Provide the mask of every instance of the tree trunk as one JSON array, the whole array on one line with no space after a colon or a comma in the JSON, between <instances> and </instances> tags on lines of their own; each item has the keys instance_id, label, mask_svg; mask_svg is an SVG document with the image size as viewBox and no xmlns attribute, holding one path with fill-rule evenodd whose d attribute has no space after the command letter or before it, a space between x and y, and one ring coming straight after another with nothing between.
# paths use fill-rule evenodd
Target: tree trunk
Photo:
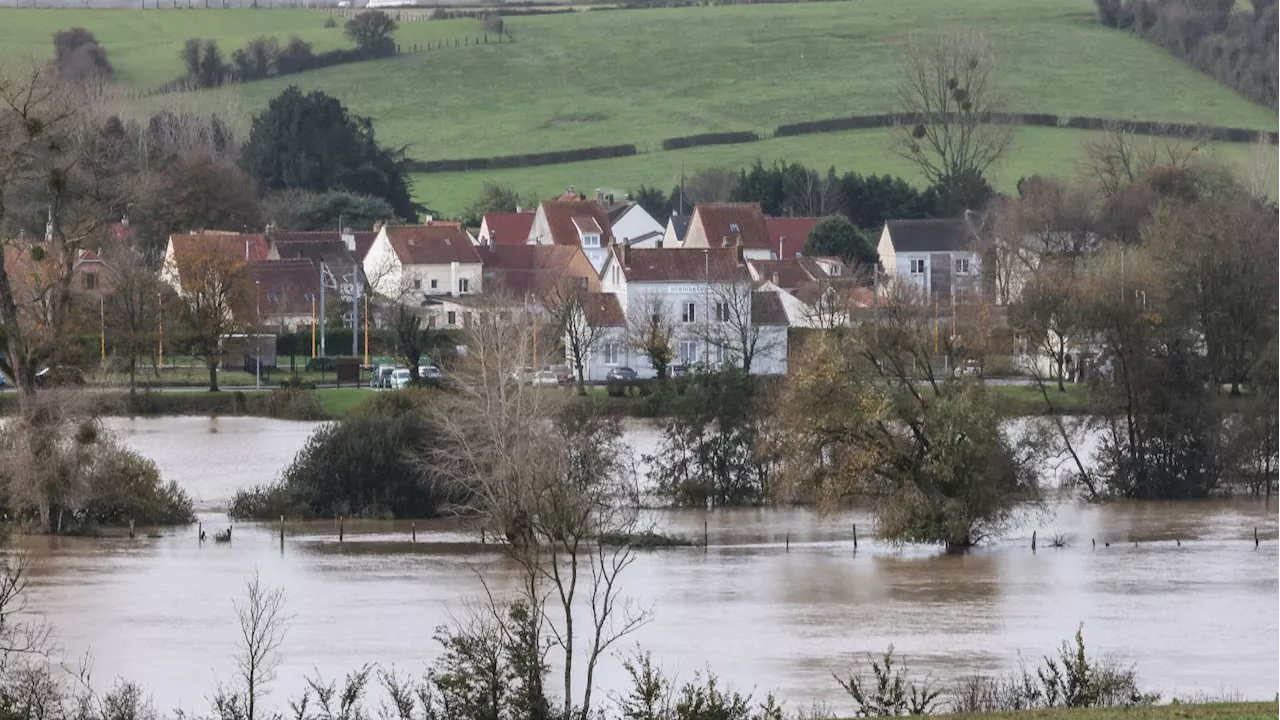
<instances>
[{"instance_id":1,"label":"tree trunk","mask_svg":"<svg viewBox=\"0 0 1280 720\"><path fill-rule=\"evenodd\" d=\"M218 392L219 390L217 376L217 372L218 364L216 360L208 362L209 380L209 388L210 392Z\"/></svg>"},{"instance_id":2,"label":"tree trunk","mask_svg":"<svg viewBox=\"0 0 1280 720\"><path fill-rule=\"evenodd\" d=\"M137 361L136 357L131 357L129 363L129 392L131 396L136 395L136 369Z\"/></svg>"}]
</instances>

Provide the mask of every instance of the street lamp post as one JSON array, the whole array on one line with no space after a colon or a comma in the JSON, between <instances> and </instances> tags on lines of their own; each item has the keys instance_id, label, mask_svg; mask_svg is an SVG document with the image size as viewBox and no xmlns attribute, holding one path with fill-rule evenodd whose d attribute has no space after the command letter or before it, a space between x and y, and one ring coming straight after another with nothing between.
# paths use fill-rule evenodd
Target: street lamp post
<instances>
[{"instance_id":1,"label":"street lamp post","mask_svg":"<svg viewBox=\"0 0 1280 720\"><path fill-rule=\"evenodd\" d=\"M261 362L260 329L260 281L255 281L256 324L260 330L255 333L255 389L261 390L261 379L260 366Z\"/></svg>"}]
</instances>

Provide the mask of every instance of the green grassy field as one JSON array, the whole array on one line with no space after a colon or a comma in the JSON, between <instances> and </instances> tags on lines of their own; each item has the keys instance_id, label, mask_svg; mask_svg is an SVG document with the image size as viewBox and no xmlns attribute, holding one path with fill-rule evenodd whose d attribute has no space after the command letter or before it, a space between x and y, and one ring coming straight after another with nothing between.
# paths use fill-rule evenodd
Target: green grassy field
<instances>
[{"instance_id":1,"label":"green grassy field","mask_svg":"<svg viewBox=\"0 0 1280 720\"><path fill-rule=\"evenodd\" d=\"M133 103L138 113L178 104L228 116L239 133L247 132L249 118L288 84L331 92L356 112L375 118L378 136L421 159L491 156L634 142L643 154L630 158L505 171L419 176L416 194L435 210L452 215L473 198L482 180L494 179L543 198L566 187L631 189L645 183L670 188L679 174L712 165L740 166L756 158L797 160L822 167L913 175L909 167L889 151L884 131L828 134L666 153L656 151L665 137L713 131L752 130L766 137L778 123L891 111L895 70L910 34L970 23L988 31L998 57L998 74L1009 110L1276 129L1276 114L1191 69L1154 45L1097 24L1092 0L851 0L829 3L671 8L507 18L516 43L451 48L341 66L217 90L150 97ZM83 25L98 34L126 85L149 88L181 71L177 51L186 36L216 37L228 52L256 34L299 34L323 48L346 44L339 28L323 29L324 14L302 10L59 10L0 10L0 58L51 54L50 35L56 28ZM1017 148L996 174L996 185L1007 190L1024 174L1069 174L1089 133L1036 128L1019 131ZM402 45L483 32L476 20L405 22L396 36ZM1236 146L1223 154L1241 158L1249 151Z\"/></svg>"},{"instance_id":2,"label":"green grassy field","mask_svg":"<svg viewBox=\"0 0 1280 720\"><path fill-rule=\"evenodd\" d=\"M485 172L430 173L413 175L416 200L442 214L452 217L476 198L484 181L497 181L509 186L525 197L545 198L561 193L568 185L589 194L597 187L617 191L633 191L642 185L659 187L665 192L677 185L682 168L686 175L714 165L738 169L760 159L767 164L780 159L823 169L834 166L838 172L889 173L923 184L923 178L915 167L891 150L889 130L876 129L769 139L754 143L651 152L628 157ZM1038 173L1063 176L1075 174L1083 157L1082 142L1099 137L1099 133L1079 130L1039 128L1019 128L1010 154L991 172L993 185L999 190L1013 193L1020 178ZM1235 143L1212 143L1203 150L1205 156L1233 166L1245 167L1252 163L1255 152L1251 146Z\"/></svg>"},{"instance_id":3,"label":"green grassy field","mask_svg":"<svg viewBox=\"0 0 1280 720\"><path fill-rule=\"evenodd\" d=\"M228 63L232 52L257 36L275 36L283 43L294 34L311 43L316 51L354 46L343 34L342 17L335 28L323 27L328 15L314 11L293 9L251 10L194 10L60 9L19 9L0 9L0 58L16 62L33 57L41 60L53 57L52 33L77 25L91 30L107 50L118 83L137 90L149 90L184 73L178 54L186 38L216 39ZM450 20L446 21L422 21L403 24L396 37L403 47L445 40L483 37L483 29L477 20ZM451 48L439 52L454 52Z\"/></svg>"}]
</instances>

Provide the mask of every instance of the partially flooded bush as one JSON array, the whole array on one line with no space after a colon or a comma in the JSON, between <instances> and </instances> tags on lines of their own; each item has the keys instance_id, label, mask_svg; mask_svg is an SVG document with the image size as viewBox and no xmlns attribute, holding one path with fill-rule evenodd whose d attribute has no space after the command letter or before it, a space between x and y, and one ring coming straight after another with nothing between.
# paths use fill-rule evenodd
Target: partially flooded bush
<instances>
[{"instance_id":1,"label":"partially flooded bush","mask_svg":"<svg viewBox=\"0 0 1280 720\"><path fill-rule=\"evenodd\" d=\"M836 680L857 705L857 715L867 717L928 714L935 711L940 704L938 699L942 692L941 688L936 688L928 677L918 681L911 679L907 668L895 660L891 645L880 661L868 656L870 676L850 673L846 679L832 673Z\"/></svg>"},{"instance_id":2,"label":"partially flooded bush","mask_svg":"<svg viewBox=\"0 0 1280 720\"><path fill-rule=\"evenodd\" d=\"M82 522L99 525L126 525L131 521L144 525L173 525L194 522L193 504L190 496L174 482L164 483L154 462L129 449L122 447L112 438L100 439L88 492L75 516Z\"/></svg>"}]
</instances>

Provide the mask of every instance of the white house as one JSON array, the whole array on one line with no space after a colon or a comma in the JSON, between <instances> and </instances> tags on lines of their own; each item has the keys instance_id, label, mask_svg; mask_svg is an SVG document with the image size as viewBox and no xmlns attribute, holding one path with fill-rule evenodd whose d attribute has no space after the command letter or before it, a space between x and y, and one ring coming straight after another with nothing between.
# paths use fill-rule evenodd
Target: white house
<instances>
[{"instance_id":1,"label":"white house","mask_svg":"<svg viewBox=\"0 0 1280 720\"><path fill-rule=\"evenodd\" d=\"M687 214L680 214L674 213L669 217L662 240L662 247L667 248L679 248L683 247L684 239L688 230L691 216Z\"/></svg>"},{"instance_id":2,"label":"white house","mask_svg":"<svg viewBox=\"0 0 1280 720\"><path fill-rule=\"evenodd\" d=\"M858 278L849 266L839 259L830 257L793 257L779 260L753 260L747 262L753 278L760 284L758 288L778 292L790 326L828 328L846 325L856 320L856 309L870 307L874 302L874 291L863 284L866 278Z\"/></svg>"},{"instance_id":3,"label":"white house","mask_svg":"<svg viewBox=\"0 0 1280 720\"><path fill-rule=\"evenodd\" d=\"M741 246L743 256L748 260L769 260L777 257L778 249L770 238L769 230L759 203L703 203L693 208L693 216L689 220L689 229L685 232L683 248L721 248Z\"/></svg>"},{"instance_id":4,"label":"white house","mask_svg":"<svg viewBox=\"0 0 1280 720\"><path fill-rule=\"evenodd\" d=\"M629 201L611 205L608 209L608 216L613 237L620 243L628 243L635 248L649 249L659 247L666 228L655 219L642 207L637 202Z\"/></svg>"},{"instance_id":5,"label":"white house","mask_svg":"<svg viewBox=\"0 0 1280 720\"><path fill-rule=\"evenodd\" d=\"M929 298L950 297L980 290L981 264L978 239L971 221L963 219L888 220L885 224L877 248L881 265L890 276L913 284Z\"/></svg>"},{"instance_id":6,"label":"white house","mask_svg":"<svg viewBox=\"0 0 1280 720\"><path fill-rule=\"evenodd\" d=\"M602 267L614 240L607 209L602 205L593 201L561 199L541 202L537 211L527 239L528 244L543 245L576 245L581 247L597 272Z\"/></svg>"},{"instance_id":7,"label":"white house","mask_svg":"<svg viewBox=\"0 0 1280 720\"><path fill-rule=\"evenodd\" d=\"M706 364L713 366L740 362L744 354L752 355L752 374L780 374L786 371L787 343L787 317L777 293L757 291L739 247L696 249L637 249L622 245L611 249L601 272L601 291L616 297L623 316L635 325L654 315L670 331L674 365ZM656 373L644 353L620 338L619 342L598 347L592 355L588 380L600 380L614 366L630 366L642 377L653 377Z\"/></svg>"},{"instance_id":8,"label":"white house","mask_svg":"<svg viewBox=\"0 0 1280 720\"><path fill-rule=\"evenodd\" d=\"M467 232L457 223L432 223L427 225L382 227L364 259L363 268L367 281L376 293L388 297L401 297L407 294L424 296L443 295L465 295L482 291L482 263L476 248Z\"/></svg>"}]
</instances>

